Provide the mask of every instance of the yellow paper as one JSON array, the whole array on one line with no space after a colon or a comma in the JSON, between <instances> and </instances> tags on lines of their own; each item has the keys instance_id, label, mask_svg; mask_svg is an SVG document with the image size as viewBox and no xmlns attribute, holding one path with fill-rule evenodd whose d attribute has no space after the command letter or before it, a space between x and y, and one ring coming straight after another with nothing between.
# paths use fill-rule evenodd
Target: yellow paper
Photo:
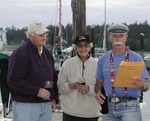
<instances>
[{"instance_id":1,"label":"yellow paper","mask_svg":"<svg viewBox=\"0 0 150 121\"><path fill-rule=\"evenodd\" d=\"M134 88L138 88L133 84L133 80L136 78L141 78L142 72L144 67L144 63L143 61L137 62L130 62L122 61L119 66L118 70L114 84L115 87L123 87Z\"/></svg>"}]
</instances>

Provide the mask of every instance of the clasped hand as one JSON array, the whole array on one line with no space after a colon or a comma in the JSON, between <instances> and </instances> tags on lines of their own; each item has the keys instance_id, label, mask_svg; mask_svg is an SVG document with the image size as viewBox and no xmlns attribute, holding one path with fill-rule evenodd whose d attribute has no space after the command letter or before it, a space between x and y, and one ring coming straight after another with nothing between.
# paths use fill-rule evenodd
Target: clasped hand
<instances>
[{"instance_id":1,"label":"clasped hand","mask_svg":"<svg viewBox=\"0 0 150 121\"><path fill-rule=\"evenodd\" d=\"M77 90L83 94L85 94L89 91L89 87L87 85L83 85L80 83L79 82L77 89Z\"/></svg>"},{"instance_id":2,"label":"clasped hand","mask_svg":"<svg viewBox=\"0 0 150 121\"><path fill-rule=\"evenodd\" d=\"M76 89L83 94L84 94L88 93L89 89L89 86L87 85L82 85L82 84L78 82L74 82L76 83L69 84L69 87L72 89Z\"/></svg>"}]
</instances>

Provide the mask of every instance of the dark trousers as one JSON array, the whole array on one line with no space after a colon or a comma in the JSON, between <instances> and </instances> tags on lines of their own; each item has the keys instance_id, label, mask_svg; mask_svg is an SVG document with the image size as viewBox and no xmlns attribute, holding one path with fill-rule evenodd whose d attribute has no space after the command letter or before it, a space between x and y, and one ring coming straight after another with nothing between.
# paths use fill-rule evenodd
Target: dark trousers
<instances>
[{"instance_id":1,"label":"dark trousers","mask_svg":"<svg viewBox=\"0 0 150 121\"><path fill-rule=\"evenodd\" d=\"M98 121L98 117L90 118L85 118L73 116L69 115L65 113L63 113L63 121Z\"/></svg>"}]
</instances>

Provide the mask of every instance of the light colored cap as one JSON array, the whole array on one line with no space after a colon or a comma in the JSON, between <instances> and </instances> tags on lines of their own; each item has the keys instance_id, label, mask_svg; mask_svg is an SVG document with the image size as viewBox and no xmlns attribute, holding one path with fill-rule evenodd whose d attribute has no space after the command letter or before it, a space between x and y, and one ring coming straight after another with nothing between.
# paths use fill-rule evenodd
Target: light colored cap
<instances>
[{"instance_id":1,"label":"light colored cap","mask_svg":"<svg viewBox=\"0 0 150 121\"><path fill-rule=\"evenodd\" d=\"M31 33L41 34L45 33L49 31L45 26L45 25L40 22L37 22L35 21L29 25L27 29L27 34L33 34Z\"/></svg>"},{"instance_id":2,"label":"light colored cap","mask_svg":"<svg viewBox=\"0 0 150 121\"><path fill-rule=\"evenodd\" d=\"M126 25L122 24L115 24L111 25L109 28L108 26L107 32L110 33L126 33L130 30L129 29Z\"/></svg>"}]
</instances>

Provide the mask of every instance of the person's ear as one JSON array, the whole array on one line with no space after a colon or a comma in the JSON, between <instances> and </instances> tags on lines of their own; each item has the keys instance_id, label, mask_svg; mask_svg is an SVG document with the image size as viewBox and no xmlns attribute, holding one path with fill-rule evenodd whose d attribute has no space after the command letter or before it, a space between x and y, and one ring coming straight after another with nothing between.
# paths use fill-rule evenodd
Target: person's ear
<instances>
[{"instance_id":1,"label":"person's ear","mask_svg":"<svg viewBox=\"0 0 150 121\"><path fill-rule=\"evenodd\" d=\"M111 42L111 35L109 34L108 33L107 37L110 42Z\"/></svg>"}]
</instances>

